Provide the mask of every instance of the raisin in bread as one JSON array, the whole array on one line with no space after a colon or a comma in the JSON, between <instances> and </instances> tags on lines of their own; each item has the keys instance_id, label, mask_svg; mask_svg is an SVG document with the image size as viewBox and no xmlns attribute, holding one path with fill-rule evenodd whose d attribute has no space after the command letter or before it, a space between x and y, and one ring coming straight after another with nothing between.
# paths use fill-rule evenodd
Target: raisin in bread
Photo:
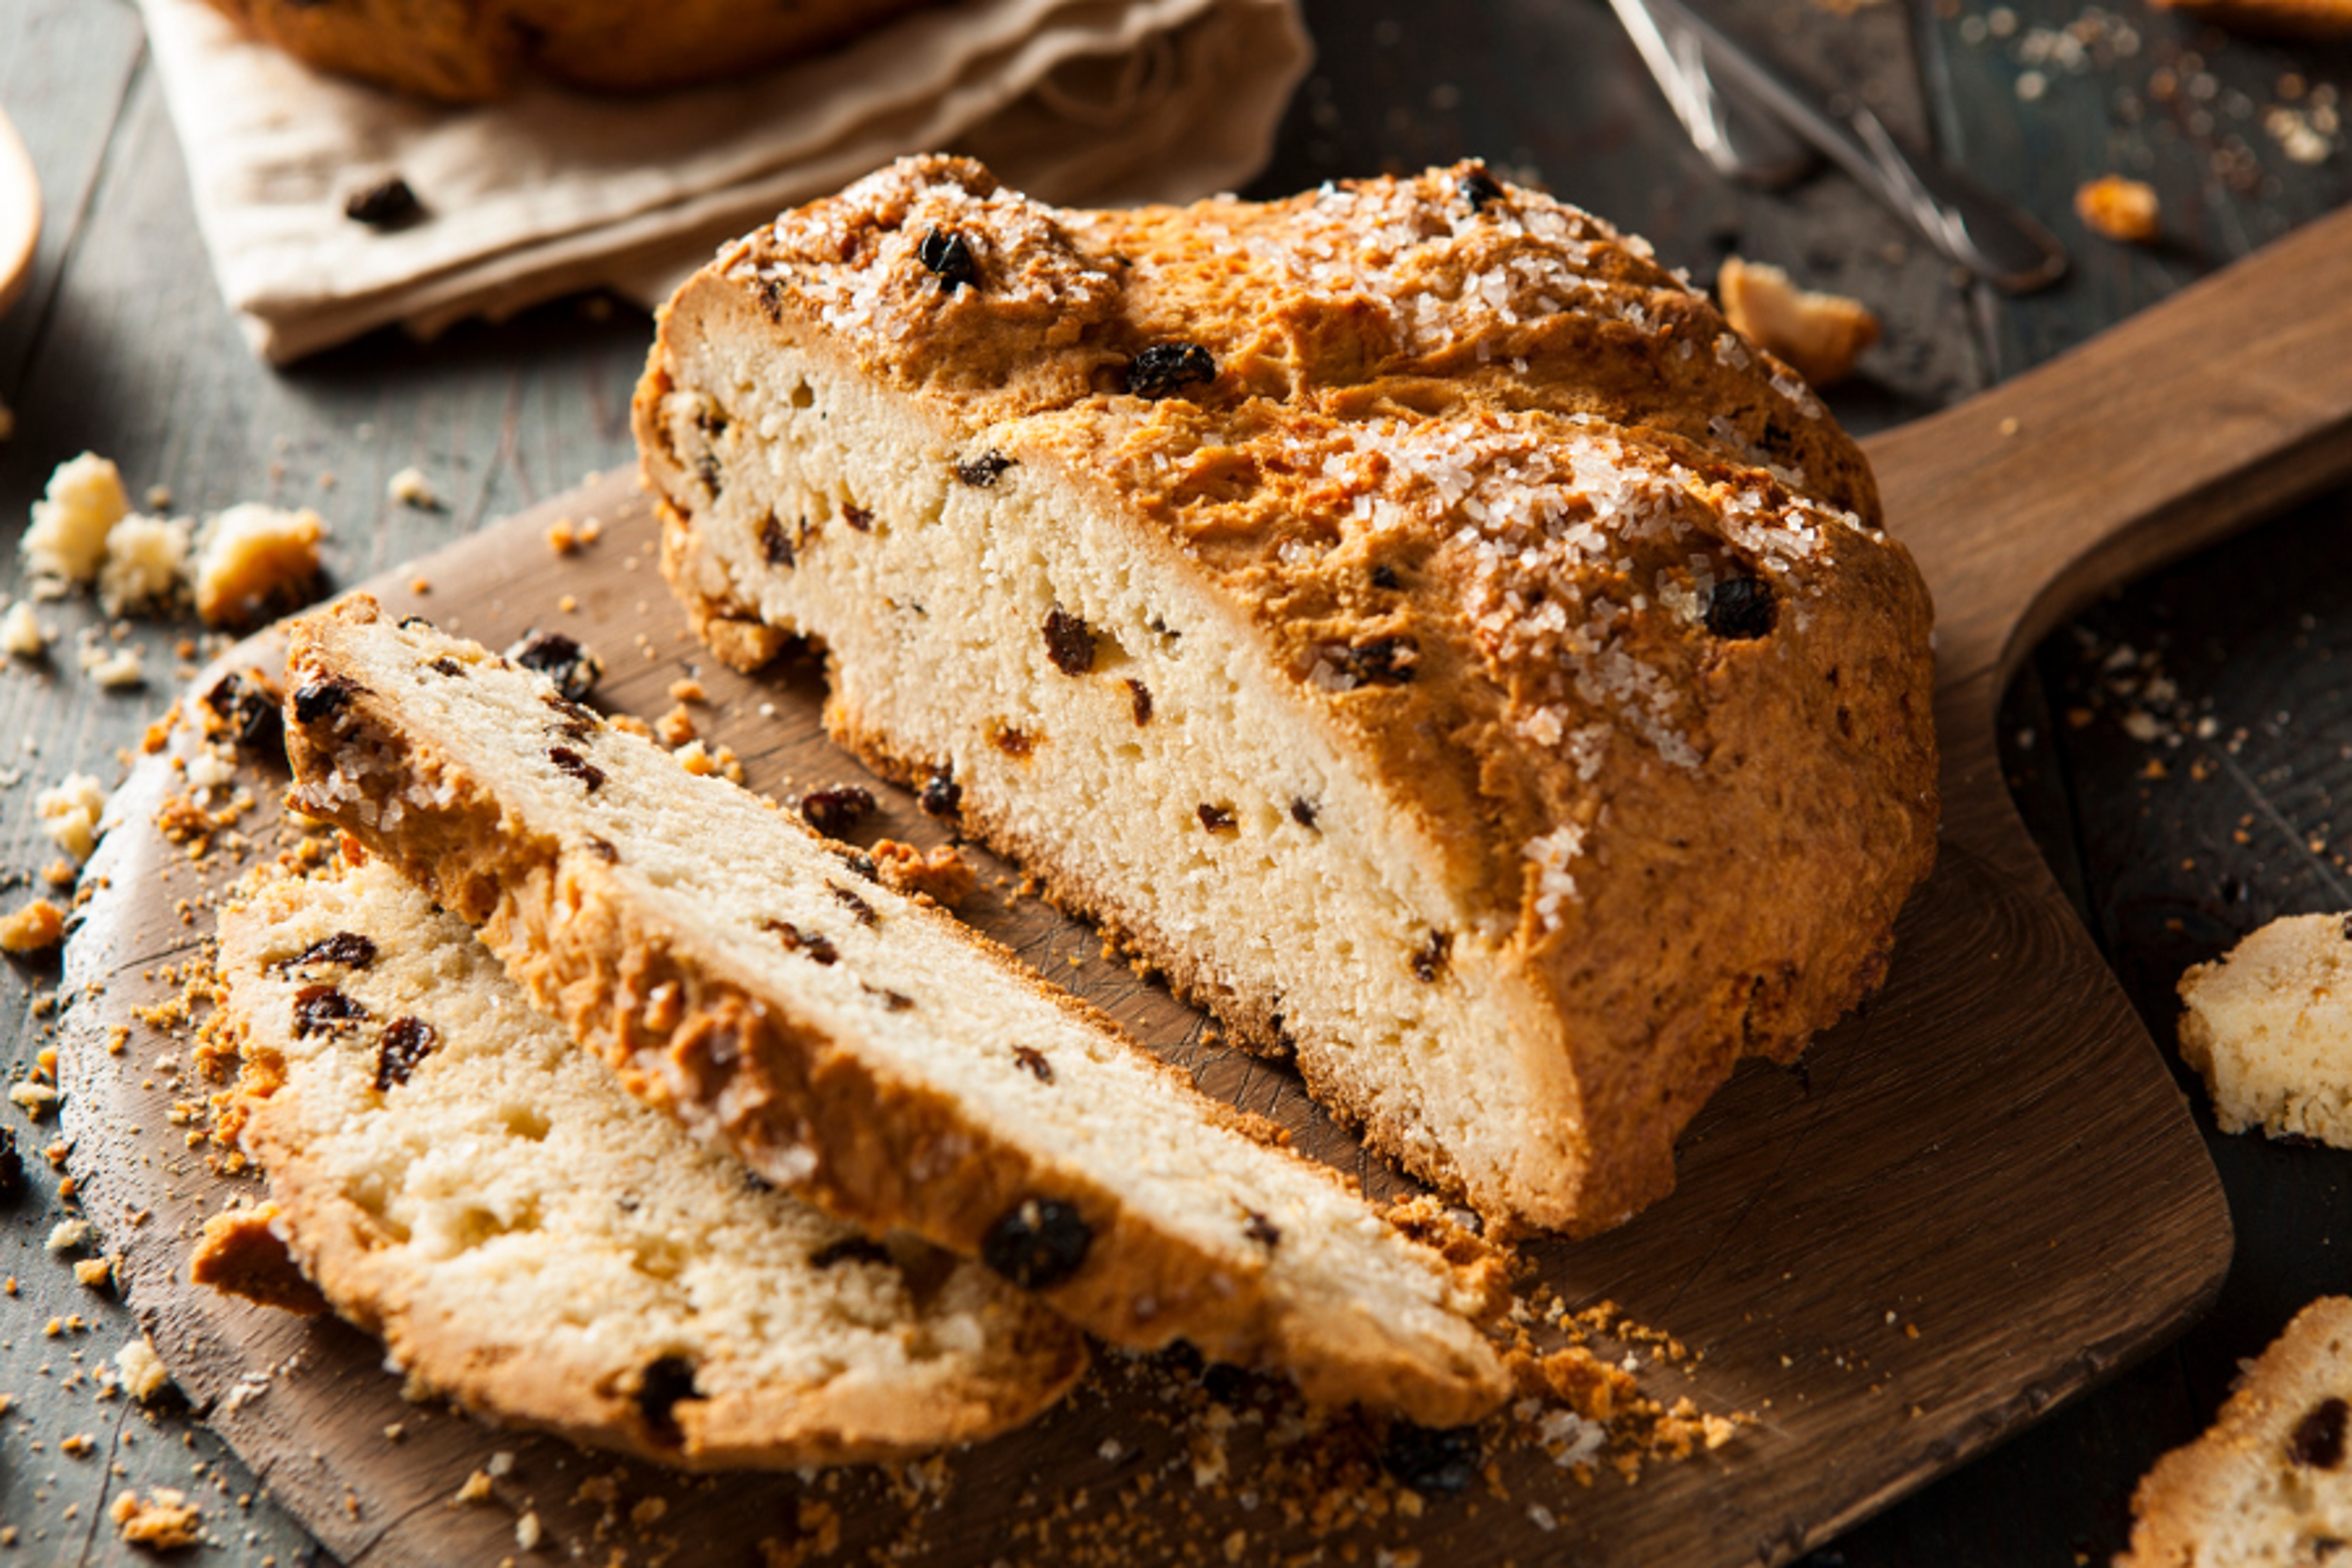
<instances>
[{"instance_id":1,"label":"raisin in bread","mask_svg":"<svg viewBox=\"0 0 2352 1568\"><path fill-rule=\"evenodd\" d=\"M898 1457L996 1433L1031 1418L1070 1386L1087 1362L1082 1339L1053 1314L984 1269L909 1239L887 1247L763 1183L627 1094L609 1069L535 1010L473 933L380 861L336 874L278 881L220 918L226 1014L243 1054L239 1141L268 1171L278 1233L340 1315L383 1338L396 1366L481 1415L692 1468L781 1467Z\"/></svg>"},{"instance_id":2,"label":"raisin in bread","mask_svg":"<svg viewBox=\"0 0 2352 1568\"><path fill-rule=\"evenodd\" d=\"M210 0L264 40L315 67L446 100L468 101L505 97L530 68L576 85L606 90L642 91L740 75L833 45L928 0L676 0L657 6L639 0Z\"/></svg>"},{"instance_id":3,"label":"raisin in bread","mask_svg":"<svg viewBox=\"0 0 2352 1568\"><path fill-rule=\"evenodd\" d=\"M1248 1043L1294 1056L1312 1092L1402 1165L1504 1221L1591 1233L1670 1190L1675 1137L1743 1054L1788 1059L1879 982L1899 906L1932 861L1937 810L1928 596L1906 551L1883 532L1865 461L1794 373L1750 349L1703 298L1600 220L1466 165L1275 202L1082 213L1029 202L968 161L906 160L730 247L669 301L635 409L644 469L664 513L667 573L701 635L730 662L752 668L796 637L824 644L836 738L929 794L1076 908L1105 921Z\"/></svg>"},{"instance_id":4,"label":"raisin in bread","mask_svg":"<svg viewBox=\"0 0 2352 1568\"><path fill-rule=\"evenodd\" d=\"M2116 1559L2116 1568L2315 1568L2352 1544L2352 1467L2347 1467L2347 1401L2352 1401L2352 1300L2326 1296L2307 1306L2243 1375L2212 1427L2193 1442L2161 1458L2137 1489L2132 1502L2135 1522L2129 1549Z\"/></svg>"},{"instance_id":5,"label":"raisin in bread","mask_svg":"<svg viewBox=\"0 0 2352 1568\"><path fill-rule=\"evenodd\" d=\"M2205 1080L2219 1126L2231 1133L2259 1126L2273 1136L2305 1136L2352 1149L2352 915L2314 914L2276 919L2242 940L2222 960L2189 968L2178 986L2185 1008L2178 1034L2182 1057Z\"/></svg>"},{"instance_id":6,"label":"raisin in bread","mask_svg":"<svg viewBox=\"0 0 2352 1568\"><path fill-rule=\"evenodd\" d=\"M1211 1358L1286 1372L1312 1400L1373 1404L1442 1426L1482 1415L1507 1394L1502 1363L1471 1318L1498 1306L1502 1265L1472 1237L1439 1228L1444 1250L1392 1228L1338 1175L1289 1152L1272 1125L1213 1101L1109 1023L944 913L858 876L844 851L772 804L720 778L692 776L670 755L564 700L543 678L414 621L396 626L362 598L295 622L290 634L287 734L299 809L350 829L469 921L536 998L622 1069L624 1081L761 1173L872 1231L901 1227L1006 1274L1103 1339L1145 1348L1183 1338Z\"/></svg>"}]
</instances>

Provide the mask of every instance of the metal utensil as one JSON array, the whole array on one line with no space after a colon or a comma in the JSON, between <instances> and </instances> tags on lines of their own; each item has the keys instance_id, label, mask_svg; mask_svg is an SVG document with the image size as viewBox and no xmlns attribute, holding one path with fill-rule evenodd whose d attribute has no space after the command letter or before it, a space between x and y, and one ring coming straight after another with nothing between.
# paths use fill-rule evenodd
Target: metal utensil
<instances>
[{"instance_id":1,"label":"metal utensil","mask_svg":"<svg viewBox=\"0 0 2352 1568\"><path fill-rule=\"evenodd\" d=\"M2063 276L2068 258L2058 240L2032 216L1935 158L1904 145L1868 108L1846 93L1819 98L1757 47L1735 37L1685 0L1611 0L1654 74L1675 76L1680 85L1666 88L1669 101L1715 167L1746 163L1727 152L1726 132L1738 115L1769 120L1849 174L1918 231L1939 252L2004 290L2027 293ZM1696 58L1701 68L1695 79L1682 62Z\"/></svg>"},{"instance_id":2,"label":"metal utensil","mask_svg":"<svg viewBox=\"0 0 2352 1568\"><path fill-rule=\"evenodd\" d=\"M1639 0L1612 0L1612 7L1675 113L1706 162L1721 175L1766 190L1786 185L1811 170L1817 160L1813 149L1766 111L1720 89L1707 70L1703 42L1685 28L1673 27Z\"/></svg>"}]
</instances>

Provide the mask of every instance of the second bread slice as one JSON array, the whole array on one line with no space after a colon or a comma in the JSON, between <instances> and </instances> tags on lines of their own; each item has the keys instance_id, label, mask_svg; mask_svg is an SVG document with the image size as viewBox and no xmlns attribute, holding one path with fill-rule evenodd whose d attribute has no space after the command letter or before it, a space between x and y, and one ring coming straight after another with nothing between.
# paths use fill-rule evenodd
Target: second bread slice
<instances>
[{"instance_id":1,"label":"second bread slice","mask_svg":"<svg viewBox=\"0 0 2352 1568\"><path fill-rule=\"evenodd\" d=\"M1278 1131L1206 1097L1109 1022L944 915L862 879L833 847L764 801L721 780L691 776L670 757L563 699L541 678L415 621L395 626L363 597L307 617L291 633L288 736L299 807L351 829L471 923L535 997L620 1068L629 1085L751 1165L874 1232L898 1226L998 1269L1108 1342L1152 1348L1182 1338L1213 1359L1286 1372L1313 1401L1370 1405L1448 1426L1490 1412L1509 1391L1501 1360L1472 1320L1496 1304L1500 1261L1465 1234L1433 1247L1389 1226L1342 1178L1282 1148Z\"/></svg>"},{"instance_id":2,"label":"second bread slice","mask_svg":"<svg viewBox=\"0 0 2352 1568\"><path fill-rule=\"evenodd\" d=\"M1077 1333L987 1272L912 1241L884 1248L787 1194L765 1190L723 1152L702 1148L621 1090L609 1071L535 1012L471 933L383 864L273 882L221 918L224 1017L245 1058L239 1142L266 1166L284 1241L338 1314L383 1339L394 1364L480 1415L693 1468L778 1468L901 1457L995 1434L1033 1417L1076 1381L1087 1360Z\"/></svg>"}]
</instances>

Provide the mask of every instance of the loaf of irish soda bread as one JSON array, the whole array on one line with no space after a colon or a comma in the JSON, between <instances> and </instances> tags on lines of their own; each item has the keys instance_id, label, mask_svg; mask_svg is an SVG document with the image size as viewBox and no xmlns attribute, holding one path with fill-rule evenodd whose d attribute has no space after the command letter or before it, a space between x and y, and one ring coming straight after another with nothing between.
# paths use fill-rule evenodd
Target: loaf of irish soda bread
<instances>
[{"instance_id":1,"label":"loaf of irish soda bread","mask_svg":"<svg viewBox=\"0 0 2352 1568\"><path fill-rule=\"evenodd\" d=\"M2129 1549L2116 1559L2115 1568L2315 1568L2352 1544L2352 1464L2347 1464L2347 1416L2352 1409L2352 1300L2326 1296L2307 1306L2243 1375L2213 1426L2195 1441L2159 1458L2131 1500L2135 1523Z\"/></svg>"},{"instance_id":2,"label":"loaf of irish soda bread","mask_svg":"<svg viewBox=\"0 0 2352 1568\"><path fill-rule=\"evenodd\" d=\"M986 1270L906 1237L885 1247L765 1184L627 1094L609 1069L538 1013L467 928L379 861L331 875L277 882L220 919L226 1016L242 1047L239 1142L267 1168L282 1237L339 1314L385 1340L392 1360L416 1380L481 1415L693 1468L780 1467L896 1457L986 1436L1024 1422L1059 1397L1086 1364L1081 1338L1052 1313Z\"/></svg>"},{"instance_id":3,"label":"loaf of irish soda bread","mask_svg":"<svg viewBox=\"0 0 2352 1568\"><path fill-rule=\"evenodd\" d=\"M696 777L650 742L612 729L537 675L415 621L397 626L361 598L296 622L290 636L287 737L300 809L344 826L468 921L534 996L621 1069L624 1081L751 1165L875 1234L899 1227L992 1267L1107 1341L1149 1348L1182 1337L1209 1357L1288 1373L1312 1400L1391 1407L1428 1425L1454 1425L1491 1410L1508 1392L1500 1360L1472 1319L1498 1304L1502 1265L1475 1240L1437 1224L1434 1245L1391 1227L1334 1173L1291 1153L1270 1125L1210 1100L1111 1024L943 913L862 878L844 852L772 804L717 777Z\"/></svg>"},{"instance_id":4,"label":"loaf of irish soda bread","mask_svg":"<svg viewBox=\"0 0 2352 1568\"><path fill-rule=\"evenodd\" d=\"M835 44L927 0L210 0L263 39L315 67L442 100L463 101L502 97L532 68L564 81L600 89L638 91L739 75Z\"/></svg>"},{"instance_id":5,"label":"loaf of irish soda bread","mask_svg":"<svg viewBox=\"0 0 2352 1568\"><path fill-rule=\"evenodd\" d=\"M1798 376L1739 340L1708 302L1598 219L1467 165L1280 201L1088 214L1028 202L967 161L905 160L729 247L670 301L635 408L645 471L663 509L667 572L702 636L729 661L752 668L798 637L826 649L835 735L1021 860L1066 902L1108 922L1249 1044L1292 1053L1311 1091L1402 1164L1503 1221L1586 1233L1615 1224L1671 1188L1675 1137L1743 1054L1786 1059L1878 984L1898 908L1931 863L1937 813L1928 596L1905 550L1881 531L1871 474Z\"/></svg>"}]
</instances>

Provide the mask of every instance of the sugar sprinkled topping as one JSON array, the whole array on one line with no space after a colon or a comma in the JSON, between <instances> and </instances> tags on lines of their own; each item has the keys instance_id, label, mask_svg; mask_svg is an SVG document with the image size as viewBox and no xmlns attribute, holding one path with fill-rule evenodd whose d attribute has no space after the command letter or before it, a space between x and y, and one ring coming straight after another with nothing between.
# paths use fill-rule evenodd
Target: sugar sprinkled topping
<instances>
[{"instance_id":1,"label":"sugar sprinkled topping","mask_svg":"<svg viewBox=\"0 0 2352 1568\"><path fill-rule=\"evenodd\" d=\"M1022 310L1081 316L1115 297L1118 286L1108 272L1086 263L1069 241L1059 212L1006 188L975 192L956 171L973 167L942 160L903 159L848 186L838 197L782 215L768 230L721 256L721 266L740 281L786 286L799 293L827 327L854 338L899 343L933 326L942 312L960 309L988 312L995 320ZM924 237L935 230L960 237L975 261L979 285L943 293L938 275L919 258Z\"/></svg>"},{"instance_id":2,"label":"sugar sprinkled topping","mask_svg":"<svg viewBox=\"0 0 2352 1568\"><path fill-rule=\"evenodd\" d=\"M1692 626L1717 577L1735 574L1730 554L1777 575L1818 550L1827 531L1859 521L1797 501L1762 481L1726 489L1654 448L1639 447L1598 424L1533 415L1493 415L1473 421L1365 424L1335 429L1318 468L1326 475L1381 476L1354 494L1348 514L1378 529L1406 513L1432 521L1462 569L1463 603L1474 641L1499 682L1528 696L1514 721L1517 733L1545 749L1568 748L1582 779L1598 771L1601 737L1576 722L1570 698L1611 714L1669 765L1696 771L1702 758L1675 722L1683 694L1674 677L1629 650L1638 620L1654 613ZM1319 689L1345 692L1354 685L1340 669L1318 660L1306 674Z\"/></svg>"},{"instance_id":3,"label":"sugar sprinkled topping","mask_svg":"<svg viewBox=\"0 0 2352 1568\"><path fill-rule=\"evenodd\" d=\"M1537 874L1534 906L1537 917L1546 932L1559 929L1565 904L1579 898L1577 883L1567 867L1584 851L1585 831L1580 825L1565 823L1549 834L1532 839L1525 847L1525 857L1536 866Z\"/></svg>"},{"instance_id":4,"label":"sugar sprinkled topping","mask_svg":"<svg viewBox=\"0 0 2352 1568\"><path fill-rule=\"evenodd\" d=\"M1653 329L1652 295L1690 293L1683 280L1665 278L1646 285L1609 278L1604 268L1611 256L1646 249L1598 217L1565 204L1507 195L1471 208L1454 195L1453 176L1442 171L1415 179L1329 187L1280 228L1254 227L1243 241L1244 250L1271 268L1280 283L1328 307L1370 312L1385 319L1405 353L1436 354L1469 342L1491 353L1486 335L1496 324L1511 327L1571 310Z\"/></svg>"},{"instance_id":5,"label":"sugar sprinkled topping","mask_svg":"<svg viewBox=\"0 0 2352 1568\"><path fill-rule=\"evenodd\" d=\"M1240 339L1209 345L1229 371L1217 399L1093 412L1100 454L1116 479L1254 602L1349 605L1367 560L1419 559L1421 581L1456 599L1468 664L1502 700L1496 718L1519 742L1564 766L1546 776L1591 787L1605 767L1701 772L1704 714L1691 672L1718 647L1706 629L1710 596L1726 579L1764 579L1791 633L1808 626L1812 559L1863 520L1823 500L1802 465L1822 447L1814 435L1784 439L1789 423L1825 417L1810 387L1727 330L1686 279L1654 268L1646 247L1580 209L1507 186L1475 203L1462 197L1461 170L1324 187L1315 197L1264 206L1220 197L1178 213L1065 213L998 187L980 166L955 159L905 159L724 251L720 265L777 310L782 295L895 374L919 360L954 374L958 353L1024 353L995 416L1056 416L1101 393L1102 342L1171 330L1156 313L1192 305L1191 257L1216 268L1216 289L1267 302L1225 328ZM1420 609L1391 599L1291 644L1296 679L1376 729L1410 701L1428 639ZM1579 378L1587 344L1640 337L1666 380L1696 395L1649 414L1637 395L1622 426L1579 408L1615 406L1616 391ZM1473 364L1506 366L1525 390L1440 412L1328 395L1389 374L1460 378ZM1606 824L1588 818L1528 841L1537 916L1551 930L1578 892L1568 866ZM1234 475L1246 468L1276 484L1282 513L1266 527L1234 514ZM943 234L969 251L971 277L950 290L918 254L926 237Z\"/></svg>"}]
</instances>

